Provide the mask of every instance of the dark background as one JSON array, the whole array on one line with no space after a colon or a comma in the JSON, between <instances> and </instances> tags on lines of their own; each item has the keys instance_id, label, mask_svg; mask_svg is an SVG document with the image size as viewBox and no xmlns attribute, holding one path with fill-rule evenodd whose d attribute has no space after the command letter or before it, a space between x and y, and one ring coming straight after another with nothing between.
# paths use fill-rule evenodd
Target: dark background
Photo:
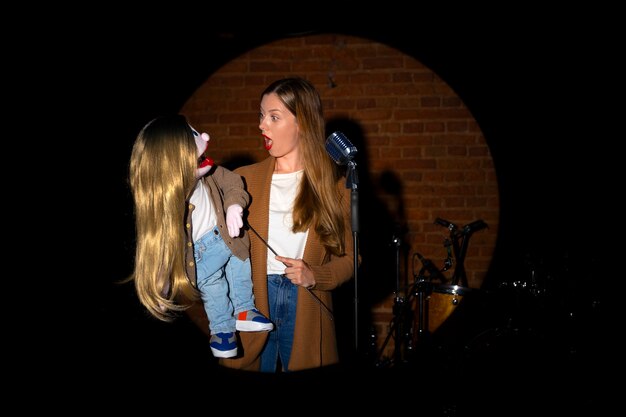
<instances>
[{"instance_id":1,"label":"dark background","mask_svg":"<svg viewBox=\"0 0 626 417\"><path fill-rule=\"evenodd\" d=\"M364 37L396 47L428 66L455 90L479 123L492 153L499 182L501 202L501 225L494 260L484 285L496 289L500 283L524 274L529 261L558 277L547 303L576 313L596 315L604 297L605 284L621 261L614 240L621 228L615 198L620 188L615 171L617 135L607 97L615 86L616 78L613 28L609 23L596 31L571 20L538 15L535 20L489 20L422 26L416 23L388 30L378 25L364 26L372 29L348 30L330 24L305 26L293 30L281 23L282 30L205 30L199 21L187 28L183 18L176 25L161 25L148 19L103 27L80 23L77 35L83 34L89 47L78 47L76 38L69 34L49 43L50 50L71 65L59 67L54 59L49 63L56 76L42 80L50 89L50 106L58 99L72 104L50 127L82 154L75 163L57 167L56 173L68 171L79 184L66 190L75 217L71 232L81 253L71 276L80 282L69 321L72 334L84 336L68 360L77 360L90 379L108 375L118 384L149 383L157 368L168 363L167 375L201 374L213 367L202 359L210 356L204 337L185 321L170 326L146 318L128 285L112 284L132 271L133 241L132 205L126 183L127 167L132 143L139 129L156 115L177 112L192 92L224 63L250 49L283 37L329 32ZM606 334L586 328L576 330L578 337L598 337Z\"/></svg>"}]
</instances>

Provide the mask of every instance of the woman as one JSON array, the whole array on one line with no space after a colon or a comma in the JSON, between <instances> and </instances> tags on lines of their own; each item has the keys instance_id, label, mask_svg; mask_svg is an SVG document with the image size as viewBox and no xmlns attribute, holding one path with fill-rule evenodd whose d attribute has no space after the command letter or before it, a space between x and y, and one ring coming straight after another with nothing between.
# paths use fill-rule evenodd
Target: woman
<instances>
[{"instance_id":1,"label":"woman","mask_svg":"<svg viewBox=\"0 0 626 417\"><path fill-rule=\"evenodd\" d=\"M345 186L345 180L337 176L337 167L325 151L325 126L320 95L310 82L301 78L287 78L276 81L267 87L261 95L259 127L269 156L260 162L234 170L244 178L251 198L247 220L250 228L252 276L256 303L261 313L273 320L275 329L268 333L240 333L243 348L242 357L219 361L226 367L266 372L295 371L337 364L339 359L335 329L332 314L332 290L350 280L354 271L353 247L350 227L350 191Z\"/></svg>"}]
</instances>

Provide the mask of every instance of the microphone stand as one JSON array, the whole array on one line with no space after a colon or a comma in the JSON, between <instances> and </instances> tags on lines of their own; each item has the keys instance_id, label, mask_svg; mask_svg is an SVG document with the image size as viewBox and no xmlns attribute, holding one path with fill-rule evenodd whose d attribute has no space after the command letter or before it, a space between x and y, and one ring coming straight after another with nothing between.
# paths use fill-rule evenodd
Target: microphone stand
<instances>
[{"instance_id":1,"label":"microphone stand","mask_svg":"<svg viewBox=\"0 0 626 417\"><path fill-rule=\"evenodd\" d=\"M358 312L359 308L358 289L358 235L359 231L358 188L358 175L356 169L356 162L352 160L347 163L348 167L346 175L346 188L351 188L351 225L353 237L353 242L354 282L354 333L355 353L359 354L359 337Z\"/></svg>"}]
</instances>

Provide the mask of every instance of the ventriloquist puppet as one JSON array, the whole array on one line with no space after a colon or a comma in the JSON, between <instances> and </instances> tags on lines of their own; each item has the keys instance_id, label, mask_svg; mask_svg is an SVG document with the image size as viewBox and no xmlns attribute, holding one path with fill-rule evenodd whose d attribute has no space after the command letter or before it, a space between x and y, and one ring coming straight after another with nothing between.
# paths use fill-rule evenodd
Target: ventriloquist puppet
<instances>
[{"instance_id":1,"label":"ventriloquist puppet","mask_svg":"<svg viewBox=\"0 0 626 417\"><path fill-rule=\"evenodd\" d=\"M172 321L178 313L187 309L200 298L209 321L210 345L213 355L220 358L231 358L237 355L236 331L270 331L274 325L256 309L252 286L249 252L250 246L249 236L243 226L243 209L249 204L249 196L239 175L221 166L214 166L213 161L205 156L210 135L197 132L181 114L153 119L143 127L136 138L131 155L129 177L133 197L136 228L136 251L133 278L139 300L155 318L165 321Z\"/></svg>"}]
</instances>

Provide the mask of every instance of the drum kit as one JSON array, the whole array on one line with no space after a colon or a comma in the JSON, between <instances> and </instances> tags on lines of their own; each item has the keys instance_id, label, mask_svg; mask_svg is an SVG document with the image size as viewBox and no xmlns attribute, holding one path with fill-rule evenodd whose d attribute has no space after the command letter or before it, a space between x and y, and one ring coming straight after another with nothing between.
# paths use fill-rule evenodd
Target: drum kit
<instances>
[{"instance_id":1,"label":"drum kit","mask_svg":"<svg viewBox=\"0 0 626 417\"><path fill-rule=\"evenodd\" d=\"M399 274L399 265L396 265L396 288L393 311L393 319L386 338L377 354L379 361L390 339L394 336L394 357L393 362L398 363L410 360L411 355L421 347L428 346L431 342L431 336L461 304L463 298L473 291L468 285L464 262L470 238L474 232L489 227L483 220L477 220L459 228L454 224L438 217L434 223L449 229L449 236L444 242L448 257L443 261L443 268L439 268L429 259L416 252L413 257L413 269L418 270L415 266L417 259L422 263L418 273L414 274L414 281L405 292L406 298L402 296ZM449 279L443 274L454 266L452 278ZM399 249L399 239L394 237L394 241Z\"/></svg>"},{"instance_id":2,"label":"drum kit","mask_svg":"<svg viewBox=\"0 0 626 417\"><path fill-rule=\"evenodd\" d=\"M444 242L448 255L440 268L431 260L416 252L413 257L414 281L403 288L397 274L393 314L386 338L375 353L378 367L412 362L434 353L465 357L499 349L503 352L513 351L518 345L549 344L556 352L564 352L568 355L591 349L590 342L580 337L581 330L600 326L605 322L601 289L588 283L594 279L598 269L594 264L583 266L569 252L562 257L554 256L546 257L541 254L530 254L524 259L523 266L493 290L469 288L464 263L470 239L473 233L489 226L480 219L461 227L438 217L434 223L450 230ZM394 343L393 357L385 356L387 344L393 337Z\"/></svg>"}]
</instances>

